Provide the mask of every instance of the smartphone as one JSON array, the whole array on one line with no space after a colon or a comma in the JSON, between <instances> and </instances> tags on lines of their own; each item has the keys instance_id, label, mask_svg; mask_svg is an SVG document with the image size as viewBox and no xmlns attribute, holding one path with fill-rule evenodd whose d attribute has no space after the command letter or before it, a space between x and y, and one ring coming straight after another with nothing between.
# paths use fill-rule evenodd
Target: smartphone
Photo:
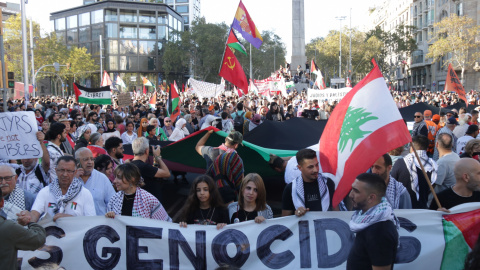
<instances>
[{"instance_id":1,"label":"smartphone","mask_svg":"<svg viewBox=\"0 0 480 270\"><path fill-rule=\"evenodd\" d=\"M77 170L78 169L82 168L80 161L77 160L76 163Z\"/></svg>"}]
</instances>

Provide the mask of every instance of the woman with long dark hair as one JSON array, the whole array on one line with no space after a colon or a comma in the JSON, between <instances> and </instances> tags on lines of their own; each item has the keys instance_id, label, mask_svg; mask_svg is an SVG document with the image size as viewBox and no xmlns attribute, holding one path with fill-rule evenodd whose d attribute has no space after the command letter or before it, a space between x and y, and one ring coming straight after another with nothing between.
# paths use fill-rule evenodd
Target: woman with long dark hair
<instances>
[{"instance_id":1,"label":"woman with long dark hair","mask_svg":"<svg viewBox=\"0 0 480 270\"><path fill-rule=\"evenodd\" d=\"M206 175L203 175L196 178L192 184L192 185L189 195L185 204L181 211L181 214L178 220L180 227L187 227L187 224L216 225L217 229L221 229L229 222L228 215L228 210L225 208L217 188L212 178Z\"/></svg>"}]
</instances>

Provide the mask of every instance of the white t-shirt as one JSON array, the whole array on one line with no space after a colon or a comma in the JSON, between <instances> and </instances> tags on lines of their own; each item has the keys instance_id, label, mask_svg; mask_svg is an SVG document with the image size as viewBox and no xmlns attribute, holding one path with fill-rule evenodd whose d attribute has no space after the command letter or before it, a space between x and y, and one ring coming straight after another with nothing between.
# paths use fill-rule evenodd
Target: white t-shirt
<instances>
[{"instance_id":1,"label":"white t-shirt","mask_svg":"<svg viewBox=\"0 0 480 270\"><path fill-rule=\"evenodd\" d=\"M74 216L95 216L96 212L93 197L88 189L82 187L81 191L72 200L68 202L65 208L64 214L68 214ZM53 211L57 201L47 186L42 189L38 194L34 203L31 210L34 210L41 214L46 213L52 217L55 215Z\"/></svg>"},{"instance_id":2,"label":"white t-shirt","mask_svg":"<svg viewBox=\"0 0 480 270\"><path fill-rule=\"evenodd\" d=\"M465 135L457 139L456 152L459 156L460 155L464 152L466 144L471 140L474 139L473 137L469 135Z\"/></svg>"}]
</instances>

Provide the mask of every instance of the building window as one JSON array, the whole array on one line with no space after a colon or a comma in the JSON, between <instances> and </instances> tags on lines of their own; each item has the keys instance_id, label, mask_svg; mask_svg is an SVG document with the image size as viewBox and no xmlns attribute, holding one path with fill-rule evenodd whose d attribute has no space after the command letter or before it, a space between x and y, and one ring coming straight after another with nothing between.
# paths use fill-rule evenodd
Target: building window
<instances>
[{"instance_id":1,"label":"building window","mask_svg":"<svg viewBox=\"0 0 480 270\"><path fill-rule=\"evenodd\" d=\"M154 41L139 41L139 45L138 49L139 51L139 55L155 55L157 50L156 47L158 43Z\"/></svg>"},{"instance_id":2,"label":"building window","mask_svg":"<svg viewBox=\"0 0 480 270\"><path fill-rule=\"evenodd\" d=\"M120 38L137 38L137 28L135 27L120 26Z\"/></svg>"},{"instance_id":3,"label":"building window","mask_svg":"<svg viewBox=\"0 0 480 270\"><path fill-rule=\"evenodd\" d=\"M463 8L463 3L460 3L456 4L456 11L458 12L456 12L458 16L462 16L464 15Z\"/></svg>"},{"instance_id":4,"label":"building window","mask_svg":"<svg viewBox=\"0 0 480 270\"><path fill-rule=\"evenodd\" d=\"M105 21L118 21L117 11L115 10L105 10Z\"/></svg>"},{"instance_id":5,"label":"building window","mask_svg":"<svg viewBox=\"0 0 480 270\"><path fill-rule=\"evenodd\" d=\"M183 16L184 25L185 24L189 24L189 16Z\"/></svg>"},{"instance_id":6,"label":"building window","mask_svg":"<svg viewBox=\"0 0 480 270\"><path fill-rule=\"evenodd\" d=\"M120 54L125 54L136 55L138 52L137 40L120 40L119 43L119 50Z\"/></svg>"},{"instance_id":7,"label":"building window","mask_svg":"<svg viewBox=\"0 0 480 270\"><path fill-rule=\"evenodd\" d=\"M174 2L174 0L165 0L165 3L168 4L173 4Z\"/></svg>"},{"instance_id":8,"label":"building window","mask_svg":"<svg viewBox=\"0 0 480 270\"><path fill-rule=\"evenodd\" d=\"M119 50L118 49L118 40L109 40L108 43L108 53L111 54L118 54Z\"/></svg>"},{"instance_id":9,"label":"building window","mask_svg":"<svg viewBox=\"0 0 480 270\"><path fill-rule=\"evenodd\" d=\"M55 29L56 31L60 31L65 30L65 18L61 18L59 19L55 19Z\"/></svg>"},{"instance_id":10,"label":"building window","mask_svg":"<svg viewBox=\"0 0 480 270\"><path fill-rule=\"evenodd\" d=\"M142 39L156 39L156 27L140 27L139 30L139 38Z\"/></svg>"},{"instance_id":11,"label":"building window","mask_svg":"<svg viewBox=\"0 0 480 270\"><path fill-rule=\"evenodd\" d=\"M173 27L173 15L172 17L169 13L168 18L168 25L169 27Z\"/></svg>"},{"instance_id":12,"label":"building window","mask_svg":"<svg viewBox=\"0 0 480 270\"><path fill-rule=\"evenodd\" d=\"M82 48L82 47L87 49L87 53L91 53L91 44L89 43L81 43L83 44L79 44L78 47Z\"/></svg>"},{"instance_id":13,"label":"building window","mask_svg":"<svg viewBox=\"0 0 480 270\"><path fill-rule=\"evenodd\" d=\"M179 13L188 13L188 5L183 5L179 6L176 6L176 11Z\"/></svg>"},{"instance_id":14,"label":"building window","mask_svg":"<svg viewBox=\"0 0 480 270\"><path fill-rule=\"evenodd\" d=\"M103 25L99 24L101 25L93 25L92 28L92 40L99 40L100 35L102 35L104 34L103 29Z\"/></svg>"},{"instance_id":15,"label":"building window","mask_svg":"<svg viewBox=\"0 0 480 270\"><path fill-rule=\"evenodd\" d=\"M156 20L155 16L155 12L145 11L140 11L139 18L139 22L142 23L152 23L154 24Z\"/></svg>"},{"instance_id":16,"label":"building window","mask_svg":"<svg viewBox=\"0 0 480 270\"><path fill-rule=\"evenodd\" d=\"M166 16L164 15L158 15L157 23L160 24L165 24L167 23Z\"/></svg>"},{"instance_id":17,"label":"building window","mask_svg":"<svg viewBox=\"0 0 480 270\"><path fill-rule=\"evenodd\" d=\"M141 70L145 70L152 71L156 70L156 57L139 57L139 69Z\"/></svg>"},{"instance_id":18,"label":"building window","mask_svg":"<svg viewBox=\"0 0 480 270\"><path fill-rule=\"evenodd\" d=\"M62 41L62 40L65 41L66 39L66 32L64 31L59 31L54 33L56 34L56 35L59 40Z\"/></svg>"},{"instance_id":19,"label":"building window","mask_svg":"<svg viewBox=\"0 0 480 270\"><path fill-rule=\"evenodd\" d=\"M75 15L67 17L67 27L68 29L77 27L77 15Z\"/></svg>"},{"instance_id":20,"label":"building window","mask_svg":"<svg viewBox=\"0 0 480 270\"><path fill-rule=\"evenodd\" d=\"M71 30L67 30L67 43L70 44L74 43L78 43L78 33L77 29L69 29Z\"/></svg>"},{"instance_id":21,"label":"building window","mask_svg":"<svg viewBox=\"0 0 480 270\"><path fill-rule=\"evenodd\" d=\"M85 27L79 28L79 42L86 42L91 40L91 28L89 26Z\"/></svg>"},{"instance_id":22,"label":"building window","mask_svg":"<svg viewBox=\"0 0 480 270\"><path fill-rule=\"evenodd\" d=\"M134 70L134 71L138 70L138 57L136 56L120 56L120 60L119 62L120 66L119 70Z\"/></svg>"},{"instance_id":23,"label":"building window","mask_svg":"<svg viewBox=\"0 0 480 270\"><path fill-rule=\"evenodd\" d=\"M90 13L86 12L88 13L85 13L79 14L79 26L86 26L90 24Z\"/></svg>"},{"instance_id":24,"label":"building window","mask_svg":"<svg viewBox=\"0 0 480 270\"><path fill-rule=\"evenodd\" d=\"M167 38L166 37L166 26L158 26L158 38L159 40Z\"/></svg>"},{"instance_id":25,"label":"building window","mask_svg":"<svg viewBox=\"0 0 480 270\"><path fill-rule=\"evenodd\" d=\"M106 26L105 30L106 34L105 32L106 37L113 38L117 38L118 36L118 24L116 23L106 23L105 26Z\"/></svg>"},{"instance_id":26,"label":"building window","mask_svg":"<svg viewBox=\"0 0 480 270\"><path fill-rule=\"evenodd\" d=\"M108 65L107 69L112 70L118 70L118 56L109 56L108 59Z\"/></svg>"},{"instance_id":27,"label":"building window","mask_svg":"<svg viewBox=\"0 0 480 270\"><path fill-rule=\"evenodd\" d=\"M95 10L97 11L92 11L91 14L91 23L94 24L103 22L103 10Z\"/></svg>"},{"instance_id":28,"label":"building window","mask_svg":"<svg viewBox=\"0 0 480 270\"><path fill-rule=\"evenodd\" d=\"M176 3L187 3L190 1L188 0L176 0Z\"/></svg>"},{"instance_id":29,"label":"building window","mask_svg":"<svg viewBox=\"0 0 480 270\"><path fill-rule=\"evenodd\" d=\"M131 11L121 10L120 13L120 21L123 22L137 22L137 16L136 11Z\"/></svg>"}]
</instances>

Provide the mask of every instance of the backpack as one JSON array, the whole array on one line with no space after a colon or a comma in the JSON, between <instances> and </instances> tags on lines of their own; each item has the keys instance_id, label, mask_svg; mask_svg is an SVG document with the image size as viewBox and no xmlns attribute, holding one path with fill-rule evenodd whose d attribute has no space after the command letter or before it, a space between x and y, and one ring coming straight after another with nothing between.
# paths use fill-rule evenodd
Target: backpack
<instances>
[{"instance_id":1,"label":"backpack","mask_svg":"<svg viewBox=\"0 0 480 270\"><path fill-rule=\"evenodd\" d=\"M243 134L243 130L244 120L243 115L244 117L245 113L244 111L242 114L237 114L233 120L234 122L234 127L235 131L237 131Z\"/></svg>"},{"instance_id":2,"label":"backpack","mask_svg":"<svg viewBox=\"0 0 480 270\"><path fill-rule=\"evenodd\" d=\"M42 173L40 167L40 165L37 165L35 171L34 170L35 175L40 182L44 187L48 185L45 181ZM19 168L15 170L18 177L22 172L20 168Z\"/></svg>"}]
</instances>

